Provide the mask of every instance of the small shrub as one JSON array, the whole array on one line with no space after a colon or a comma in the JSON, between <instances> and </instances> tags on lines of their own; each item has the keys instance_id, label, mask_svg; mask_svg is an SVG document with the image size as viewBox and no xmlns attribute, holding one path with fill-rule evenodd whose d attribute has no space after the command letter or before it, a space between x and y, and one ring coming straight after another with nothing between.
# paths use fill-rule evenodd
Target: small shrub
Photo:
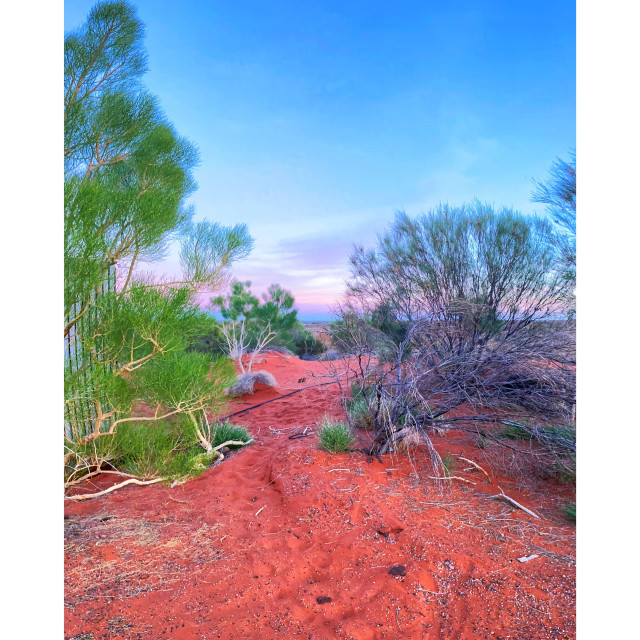
<instances>
[{"instance_id":1,"label":"small shrub","mask_svg":"<svg viewBox=\"0 0 640 640\"><path fill-rule=\"evenodd\" d=\"M269 387L276 387L277 385L276 381L272 374L264 370L260 370L253 373L254 382L262 384Z\"/></svg>"},{"instance_id":2,"label":"small shrub","mask_svg":"<svg viewBox=\"0 0 640 640\"><path fill-rule=\"evenodd\" d=\"M406 436L403 439L396 443L396 451L408 453L414 448L422 444L423 442L422 435L418 428L414 429Z\"/></svg>"},{"instance_id":3,"label":"small shrub","mask_svg":"<svg viewBox=\"0 0 640 640\"><path fill-rule=\"evenodd\" d=\"M518 426L514 425L507 425L498 433L498 437L503 438L515 440L531 440L532 436L530 432Z\"/></svg>"},{"instance_id":4,"label":"small shrub","mask_svg":"<svg viewBox=\"0 0 640 640\"><path fill-rule=\"evenodd\" d=\"M298 357L307 356L316 356L322 353L325 349L324 343L319 339L313 335L313 333L305 328L303 328L293 332L291 342L291 346L294 352Z\"/></svg>"},{"instance_id":5,"label":"small shrub","mask_svg":"<svg viewBox=\"0 0 640 640\"><path fill-rule=\"evenodd\" d=\"M318 432L318 438L320 446L323 450L335 453L346 452L354 445L354 439L347 423L330 420L325 418L322 422L320 430Z\"/></svg>"},{"instance_id":6,"label":"small shrub","mask_svg":"<svg viewBox=\"0 0 640 640\"><path fill-rule=\"evenodd\" d=\"M253 394L255 382L253 375L248 373L239 375L235 383L226 390L226 394L233 396L240 396Z\"/></svg>"},{"instance_id":7,"label":"small shrub","mask_svg":"<svg viewBox=\"0 0 640 640\"><path fill-rule=\"evenodd\" d=\"M368 430L373 430L375 427L374 419L370 409L366 401L363 397L359 397L356 401L352 401L349 413L355 427L359 429Z\"/></svg>"},{"instance_id":8,"label":"small shrub","mask_svg":"<svg viewBox=\"0 0 640 640\"><path fill-rule=\"evenodd\" d=\"M236 383L226 390L227 395L236 396L240 396L253 394L255 389L255 383L259 383L269 387L276 387L277 383L274 377L267 371L262 370L251 373L245 373L238 376Z\"/></svg>"},{"instance_id":9,"label":"small shrub","mask_svg":"<svg viewBox=\"0 0 640 640\"><path fill-rule=\"evenodd\" d=\"M77 451L80 456L100 460L121 471L141 477L163 477L171 480L201 474L213 460L215 456L207 455L197 441L190 425L181 419L159 423L128 423L120 425L114 436L96 440L97 450L91 445Z\"/></svg>"},{"instance_id":10,"label":"small shrub","mask_svg":"<svg viewBox=\"0 0 640 640\"><path fill-rule=\"evenodd\" d=\"M564 512L565 516L570 520L575 523L576 521L576 504L577 503L574 502L570 503L565 507Z\"/></svg>"},{"instance_id":11,"label":"small shrub","mask_svg":"<svg viewBox=\"0 0 640 640\"><path fill-rule=\"evenodd\" d=\"M216 447L225 442L232 441L232 440L245 442L245 443L251 440L251 436L247 430L243 427L234 425L229 422L224 422L217 426L214 431L212 441L213 447ZM238 448L235 445L229 448Z\"/></svg>"},{"instance_id":12,"label":"small shrub","mask_svg":"<svg viewBox=\"0 0 640 640\"><path fill-rule=\"evenodd\" d=\"M457 466L457 462L453 455L449 452L442 458L442 462L444 469L444 473L447 477L451 475L456 470Z\"/></svg>"},{"instance_id":13,"label":"small shrub","mask_svg":"<svg viewBox=\"0 0 640 640\"><path fill-rule=\"evenodd\" d=\"M565 459L564 461L557 461L553 466L555 478L562 484L575 484L576 480L576 461L574 456L569 459Z\"/></svg>"},{"instance_id":14,"label":"small shrub","mask_svg":"<svg viewBox=\"0 0 640 640\"><path fill-rule=\"evenodd\" d=\"M333 361L341 358L341 356L339 352L333 349L331 349L321 353L318 357L318 361Z\"/></svg>"}]
</instances>

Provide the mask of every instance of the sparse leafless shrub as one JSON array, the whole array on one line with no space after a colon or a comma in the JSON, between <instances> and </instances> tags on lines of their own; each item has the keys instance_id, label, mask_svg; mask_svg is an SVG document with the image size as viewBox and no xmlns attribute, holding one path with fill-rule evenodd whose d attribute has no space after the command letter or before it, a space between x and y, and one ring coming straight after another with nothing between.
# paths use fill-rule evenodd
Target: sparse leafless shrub
<instances>
[{"instance_id":1,"label":"sparse leafless shrub","mask_svg":"<svg viewBox=\"0 0 640 640\"><path fill-rule=\"evenodd\" d=\"M372 453L382 454L398 447L401 441L420 433L432 452L435 466L442 465L430 442L429 429L457 426L474 421L493 421L528 414L569 421L575 404L575 356L574 327L563 315L570 285L562 275L552 227L546 221L504 209L496 213L477 202L470 206L452 210L443 207L414 221L399 213L391 232L380 238L376 250L357 249L351 257L352 273L347 301L338 311L341 319L332 337L339 350L349 355L375 426ZM454 417L453 411L462 406L473 413L467 418Z\"/></svg>"},{"instance_id":2,"label":"sparse leafless shrub","mask_svg":"<svg viewBox=\"0 0 640 640\"><path fill-rule=\"evenodd\" d=\"M238 320L236 321L228 321L222 324L222 331L225 338L227 349L227 354L231 359L236 361L242 373L251 373L252 367L257 357L267 350L269 343L276 337L276 333L267 325L257 336L253 341L247 334L245 320ZM249 354L248 361L245 362L244 356ZM250 345L255 342L251 350Z\"/></svg>"}]
</instances>

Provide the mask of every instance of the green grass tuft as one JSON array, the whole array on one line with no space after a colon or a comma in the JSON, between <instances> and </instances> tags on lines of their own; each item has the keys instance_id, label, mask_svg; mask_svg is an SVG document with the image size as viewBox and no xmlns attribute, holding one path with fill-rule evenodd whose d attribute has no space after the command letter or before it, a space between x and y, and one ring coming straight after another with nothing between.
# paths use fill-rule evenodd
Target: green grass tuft
<instances>
[{"instance_id":1,"label":"green grass tuft","mask_svg":"<svg viewBox=\"0 0 640 640\"><path fill-rule=\"evenodd\" d=\"M457 462L453 455L449 452L442 458L442 462L444 469L445 476L451 476L455 471L457 467Z\"/></svg>"},{"instance_id":2,"label":"green grass tuft","mask_svg":"<svg viewBox=\"0 0 640 640\"><path fill-rule=\"evenodd\" d=\"M330 420L326 418L322 421L320 430L318 432L318 438L320 447L324 450L334 453L346 452L352 447L355 442L347 423Z\"/></svg>"},{"instance_id":3,"label":"green grass tuft","mask_svg":"<svg viewBox=\"0 0 640 640\"><path fill-rule=\"evenodd\" d=\"M113 437L103 438L100 444L103 450L97 453L99 457L106 460L114 467L122 471L141 477L163 477L171 480L198 475L203 472L213 460L213 456L207 456L197 442L192 429L181 420L158 423L129 423L120 425Z\"/></svg>"},{"instance_id":4,"label":"green grass tuft","mask_svg":"<svg viewBox=\"0 0 640 640\"><path fill-rule=\"evenodd\" d=\"M564 510L564 513L567 518L573 522L576 522L576 504L577 503L573 502L567 505Z\"/></svg>"},{"instance_id":5,"label":"green grass tuft","mask_svg":"<svg viewBox=\"0 0 640 640\"><path fill-rule=\"evenodd\" d=\"M228 441L235 440L245 442L245 443L251 440L251 436L245 428L234 425L228 422L224 422L216 427L214 431L212 445L215 447ZM235 445L229 448L237 448Z\"/></svg>"},{"instance_id":6,"label":"green grass tuft","mask_svg":"<svg viewBox=\"0 0 640 640\"><path fill-rule=\"evenodd\" d=\"M515 440L530 440L532 437L530 433L526 430L522 428L515 425L507 425L498 433L498 437Z\"/></svg>"},{"instance_id":7,"label":"green grass tuft","mask_svg":"<svg viewBox=\"0 0 640 640\"><path fill-rule=\"evenodd\" d=\"M349 413L355 427L364 430L373 430L375 426L374 418L368 406L366 400L361 396L352 403Z\"/></svg>"}]
</instances>

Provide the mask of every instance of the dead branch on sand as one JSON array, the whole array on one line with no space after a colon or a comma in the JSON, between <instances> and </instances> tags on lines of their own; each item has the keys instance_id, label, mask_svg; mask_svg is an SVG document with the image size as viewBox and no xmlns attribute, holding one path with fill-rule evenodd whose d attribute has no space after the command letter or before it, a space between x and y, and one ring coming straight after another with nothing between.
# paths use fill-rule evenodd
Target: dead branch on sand
<instances>
[{"instance_id":1,"label":"dead branch on sand","mask_svg":"<svg viewBox=\"0 0 640 640\"><path fill-rule=\"evenodd\" d=\"M123 482L112 486L102 491L96 493L76 495L74 496L65 496L65 499L70 500L86 500L98 497L104 495L130 484L143 485L148 485L163 481L166 478L158 478L151 480L140 480L136 478L131 478Z\"/></svg>"},{"instance_id":2,"label":"dead branch on sand","mask_svg":"<svg viewBox=\"0 0 640 640\"><path fill-rule=\"evenodd\" d=\"M491 479L489 475L486 470L485 470L479 465L473 461L460 455L458 457L462 460L470 464L474 467L480 471L487 477L487 481L491 484Z\"/></svg>"},{"instance_id":3,"label":"dead branch on sand","mask_svg":"<svg viewBox=\"0 0 640 640\"><path fill-rule=\"evenodd\" d=\"M494 496L491 496L487 499L502 499L508 502L514 506L524 511L530 515L541 520L540 516L535 513L522 505L510 497L505 494L500 486L501 493Z\"/></svg>"},{"instance_id":4,"label":"dead branch on sand","mask_svg":"<svg viewBox=\"0 0 640 640\"><path fill-rule=\"evenodd\" d=\"M428 476L430 479L439 480L456 480L464 482L470 484L475 485L478 484L474 482L459 476L444 476L440 477Z\"/></svg>"}]
</instances>

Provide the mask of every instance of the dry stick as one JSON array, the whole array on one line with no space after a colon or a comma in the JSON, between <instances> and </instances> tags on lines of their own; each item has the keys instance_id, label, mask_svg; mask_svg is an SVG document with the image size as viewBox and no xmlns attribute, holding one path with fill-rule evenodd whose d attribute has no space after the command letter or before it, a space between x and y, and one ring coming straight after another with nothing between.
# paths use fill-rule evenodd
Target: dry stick
<instances>
[{"instance_id":1,"label":"dry stick","mask_svg":"<svg viewBox=\"0 0 640 640\"><path fill-rule=\"evenodd\" d=\"M486 470L485 470L479 465L473 461L464 457L460 455L458 457L462 460L470 464L474 467L482 472L486 476L489 483L491 484L491 479L489 475Z\"/></svg>"},{"instance_id":2,"label":"dry stick","mask_svg":"<svg viewBox=\"0 0 640 640\"><path fill-rule=\"evenodd\" d=\"M85 494L73 496L66 496L65 499L70 500L87 500L107 494L117 489L130 484L144 485L148 485L163 481L166 478L159 478L147 481L143 481L136 478L132 478L119 484L111 486L109 488L99 492L90 494Z\"/></svg>"},{"instance_id":3,"label":"dry stick","mask_svg":"<svg viewBox=\"0 0 640 640\"><path fill-rule=\"evenodd\" d=\"M430 479L439 480L457 480L470 484L475 485L478 484L474 482L464 478L463 477L455 476L435 477L429 476Z\"/></svg>"},{"instance_id":4,"label":"dry stick","mask_svg":"<svg viewBox=\"0 0 640 640\"><path fill-rule=\"evenodd\" d=\"M288 393L247 408L240 410L217 419L216 422L221 422L229 418L248 412L266 404L282 399L307 389L339 383L335 380L333 381L325 382L307 386L300 388ZM347 376L347 380L352 379Z\"/></svg>"},{"instance_id":5,"label":"dry stick","mask_svg":"<svg viewBox=\"0 0 640 640\"><path fill-rule=\"evenodd\" d=\"M82 483L89 478L104 474L113 474L122 476L127 477L131 477L135 478L135 475L122 472L115 470L101 470L99 469L89 473L76 480L65 483L65 488L69 488L78 484Z\"/></svg>"},{"instance_id":6,"label":"dry stick","mask_svg":"<svg viewBox=\"0 0 640 640\"><path fill-rule=\"evenodd\" d=\"M503 499L505 500L514 506L524 511L532 516L541 520L540 516L535 513L522 505L510 497L505 494L500 486L501 493L494 496L489 496L488 500L489 499Z\"/></svg>"},{"instance_id":7,"label":"dry stick","mask_svg":"<svg viewBox=\"0 0 640 640\"><path fill-rule=\"evenodd\" d=\"M237 440L233 440L227 441L213 448L212 451L219 453L220 449L226 446L244 446L249 444L254 441L251 439L245 442Z\"/></svg>"}]
</instances>

